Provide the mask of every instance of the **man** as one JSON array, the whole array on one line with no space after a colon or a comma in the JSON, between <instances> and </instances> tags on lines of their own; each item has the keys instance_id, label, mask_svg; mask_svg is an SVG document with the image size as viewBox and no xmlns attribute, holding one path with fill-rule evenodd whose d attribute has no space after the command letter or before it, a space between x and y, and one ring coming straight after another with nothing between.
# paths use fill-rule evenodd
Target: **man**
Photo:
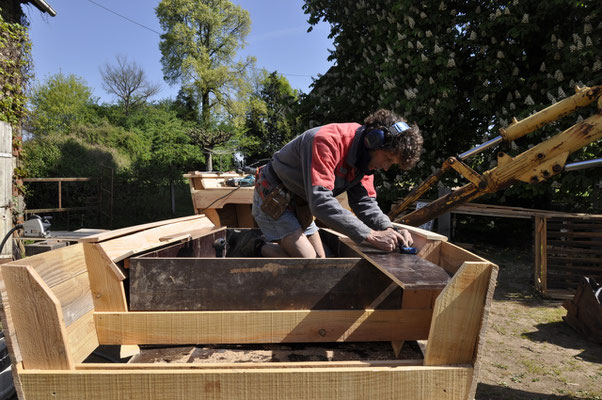
<instances>
[{"instance_id":1,"label":"man","mask_svg":"<svg viewBox=\"0 0 602 400\"><path fill-rule=\"evenodd\" d=\"M273 155L272 160L260 170L256 182L252 210L255 220L269 243L260 243L257 252L266 257L326 257L313 216L331 228L348 236L357 243L365 242L383 251L394 251L399 245L412 246L412 238L406 230L397 231L393 229L390 219L378 208L372 175L375 170L388 170L393 164L409 170L416 164L422 151L423 139L416 125L410 126L402 118L387 110L379 110L367 117L362 126L356 123L331 124L311 129L298 136ZM335 196L347 191L349 204L354 213L343 208Z\"/></svg>"}]
</instances>

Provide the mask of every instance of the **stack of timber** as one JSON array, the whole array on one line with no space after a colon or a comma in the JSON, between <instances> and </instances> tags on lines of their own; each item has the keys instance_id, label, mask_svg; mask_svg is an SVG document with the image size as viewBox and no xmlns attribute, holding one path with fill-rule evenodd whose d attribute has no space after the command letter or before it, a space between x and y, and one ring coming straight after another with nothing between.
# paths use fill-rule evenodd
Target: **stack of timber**
<instances>
[{"instance_id":1,"label":"stack of timber","mask_svg":"<svg viewBox=\"0 0 602 400\"><path fill-rule=\"evenodd\" d=\"M320 231L330 255L327 259L217 258L213 244L229 236L228 228L216 226L206 217L201 215L100 233L77 244L2 265L2 316L12 360L15 384L20 399L96 399L117 398L140 399L337 399L360 398L397 399L473 399L479 372L479 351L483 344L498 269L496 265L446 241L446 237L408 226L419 255L386 254L352 243L347 238L329 230ZM410 359L375 359L320 361L205 362L194 354L221 346L304 344L336 348L379 342L391 343L396 350L406 341L428 340L423 358ZM176 347L186 363L172 363L140 354L126 363L92 363L90 355L100 347L109 345L131 350L131 346Z\"/></svg>"},{"instance_id":2,"label":"stack of timber","mask_svg":"<svg viewBox=\"0 0 602 400\"><path fill-rule=\"evenodd\" d=\"M535 217L535 284L537 289L545 295L558 298L569 298L573 296L582 278L588 276L602 282L602 215L587 214L583 215L568 214L555 216L539 215Z\"/></svg>"}]
</instances>

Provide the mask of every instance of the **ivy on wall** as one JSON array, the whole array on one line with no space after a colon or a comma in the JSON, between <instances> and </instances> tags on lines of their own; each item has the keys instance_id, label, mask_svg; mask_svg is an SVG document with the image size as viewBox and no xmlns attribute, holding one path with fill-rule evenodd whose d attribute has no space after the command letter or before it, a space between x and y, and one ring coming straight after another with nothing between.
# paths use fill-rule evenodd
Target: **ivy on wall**
<instances>
[{"instance_id":1,"label":"ivy on wall","mask_svg":"<svg viewBox=\"0 0 602 400\"><path fill-rule=\"evenodd\" d=\"M5 21L0 14L0 120L7 122L14 126L19 126L26 114L26 108L27 98L25 92L25 86L30 77L31 63L31 45L27 31L27 27L18 23L10 23Z\"/></svg>"}]
</instances>

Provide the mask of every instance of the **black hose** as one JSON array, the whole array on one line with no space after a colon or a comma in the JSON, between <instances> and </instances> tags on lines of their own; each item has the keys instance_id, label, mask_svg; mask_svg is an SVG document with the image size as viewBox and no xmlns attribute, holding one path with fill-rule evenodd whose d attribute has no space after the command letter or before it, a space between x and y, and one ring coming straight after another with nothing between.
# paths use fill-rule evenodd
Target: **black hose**
<instances>
[{"instance_id":1,"label":"black hose","mask_svg":"<svg viewBox=\"0 0 602 400\"><path fill-rule=\"evenodd\" d=\"M2 254L2 251L5 244L12 234L12 233L18 229L19 229L23 228L23 224L18 224L10 230L8 232L3 239L0 245L0 254Z\"/></svg>"}]
</instances>

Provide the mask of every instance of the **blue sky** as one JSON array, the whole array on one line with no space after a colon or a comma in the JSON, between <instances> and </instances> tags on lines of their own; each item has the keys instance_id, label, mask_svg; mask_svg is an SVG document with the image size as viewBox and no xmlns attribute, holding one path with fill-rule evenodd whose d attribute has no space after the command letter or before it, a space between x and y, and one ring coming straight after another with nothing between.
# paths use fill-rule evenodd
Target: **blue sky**
<instances>
[{"instance_id":1,"label":"blue sky","mask_svg":"<svg viewBox=\"0 0 602 400\"><path fill-rule=\"evenodd\" d=\"M100 98L100 102L111 102L115 100L103 90L99 67L106 63L114 63L116 55L124 55L142 66L150 81L161 83L162 89L155 99L177 96L178 86L170 87L163 79L160 60L161 56L158 46L160 39L158 32L162 32L154 11L160 0L46 0L57 12L57 17L51 17L30 6L23 6L30 22L30 37L33 44L32 52L36 83L61 70L65 74L74 74L84 79L93 90L93 95ZM326 60L333 43L328 37L329 25L322 23L308 33L307 15L302 10L303 0L232 0L250 12L252 23L251 32L247 37L247 46L238 54L242 56L251 55L257 58L257 68L265 68L270 72L276 70L285 75L293 87L307 93L313 77L326 72L332 63ZM93 3L101 5L136 22L131 22Z\"/></svg>"}]
</instances>

